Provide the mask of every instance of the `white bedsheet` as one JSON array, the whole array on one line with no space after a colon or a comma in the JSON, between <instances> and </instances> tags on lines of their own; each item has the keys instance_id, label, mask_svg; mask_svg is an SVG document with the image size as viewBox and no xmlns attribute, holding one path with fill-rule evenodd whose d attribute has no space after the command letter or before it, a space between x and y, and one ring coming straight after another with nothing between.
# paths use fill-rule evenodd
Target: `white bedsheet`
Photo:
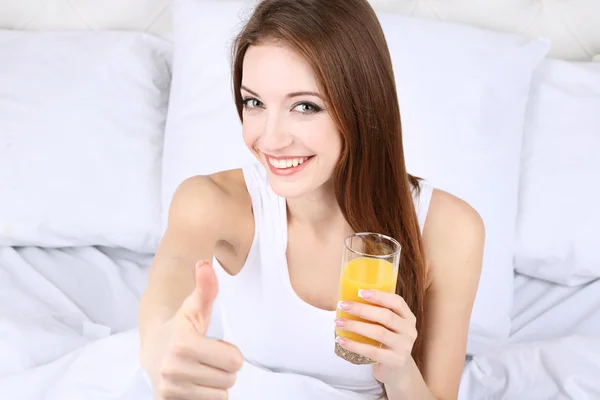
<instances>
[{"instance_id":1,"label":"white bedsheet","mask_svg":"<svg viewBox=\"0 0 600 400\"><path fill-rule=\"evenodd\" d=\"M146 282L146 273L153 257L120 250L92 247L68 249L12 248L0 246L0 399L23 400L152 400L152 394L138 363L138 333L136 327L137 302ZM518 275L512 338L506 345L478 355L465 366L460 400L531 400L566 399L583 400L600 399L600 280L584 286L569 288L524 277ZM245 364L229 397L233 400L255 400L243 389L260 388L260 400L280 399L285 392L287 400L303 399L354 400L356 395L335 391L320 382L290 374L277 374Z\"/></svg>"},{"instance_id":2,"label":"white bedsheet","mask_svg":"<svg viewBox=\"0 0 600 400\"><path fill-rule=\"evenodd\" d=\"M125 250L89 247L61 249L43 249L35 247L12 248L0 246L0 399L18 399L35 400L49 398L52 388L60 386L61 379L68 375L68 362L84 352L86 347L100 339L135 328L137 321L136 313L139 296L146 283L146 273L152 259L152 255L141 255ZM108 371L113 371L118 362L123 360L125 348L121 348L119 357L90 360L91 365L101 366Z\"/></svg>"},{"instance_id":3,"label":"white bedsheet","mask_svg":"<svg viewBox=\"0 0 600 400\"><path fill-rule=\"evenodd\" d=\"M581 400L591 400L600 399L600 280L582 286L568 287L519 275L516 278L515 303L512 319L513 327L509 342L505 345L474 357L464 370L460 399L511 400L560 400L564 399Z\"/></svg>"},{"instance_id":4,"label":"white bedsheet","mask_svg":"<svg viewBox=\"0 0 600 400\"><path fill-rule=\"evenodd\" d=\"M549 339L554 339L575 334L600 335L600 279L585 285L570 287L555 284L551 282L530 278L526 276L517 274L515 285L515 304L513 308L511 342L519 342Z\"/></svg>"}]
</instances>

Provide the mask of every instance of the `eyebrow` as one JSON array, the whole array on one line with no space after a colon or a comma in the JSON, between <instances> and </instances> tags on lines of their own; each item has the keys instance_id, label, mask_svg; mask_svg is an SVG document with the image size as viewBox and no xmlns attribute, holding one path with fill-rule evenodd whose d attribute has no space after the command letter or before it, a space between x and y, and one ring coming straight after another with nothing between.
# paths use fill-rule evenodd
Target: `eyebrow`
<instances>
[{"instance_id":1,"label":"eyebrow","mask_svg":"<svg viewBox=\"0 0 600 400\"><path fill-rule=\"evenodd\" d=\"M316 92L308 91L297 91L299 92L294 92L290 93L285 97L288 98L292 98L296 97L309 95L310 96L314 96L322 99L322 96ZM240 89L244 90L253 95L253 96L260 97L257 93L253 91L242 85Z\"/></svg>"}]
</instances>

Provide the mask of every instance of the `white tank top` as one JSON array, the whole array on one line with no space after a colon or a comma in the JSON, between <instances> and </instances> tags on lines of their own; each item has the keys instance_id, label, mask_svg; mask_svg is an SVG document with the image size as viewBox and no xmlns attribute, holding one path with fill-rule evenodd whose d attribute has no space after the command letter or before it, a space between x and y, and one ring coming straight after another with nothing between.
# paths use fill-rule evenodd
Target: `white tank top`
<instances>
[{"instance_id":1,"label":"white tank top","mask_svg":"<svg viewBox=\"0 0 600 400\"><path fill-rule=\"evenodd\" d=\"M382 395L382 387L374 377L371 365L354 365L343 360L334 354L334 325L335 311L322 310L303 301L292 288L286 259L287 237L287 223L286 200L272 191L268 183L267 173L262 165L256 164L243 168L243 174L252 203L255 223L255 234L246 261L239 274L231 276L220 267L215 268L219 282L219 305L223 339L237 346L245 357L246 362L270 371L292 373L315 378L334 388L351 391L373 399ZM431 186L422 183L420 197L415 190L413 196L420 226L422 232L432 192Z\"/></svg>"}]
</instances>

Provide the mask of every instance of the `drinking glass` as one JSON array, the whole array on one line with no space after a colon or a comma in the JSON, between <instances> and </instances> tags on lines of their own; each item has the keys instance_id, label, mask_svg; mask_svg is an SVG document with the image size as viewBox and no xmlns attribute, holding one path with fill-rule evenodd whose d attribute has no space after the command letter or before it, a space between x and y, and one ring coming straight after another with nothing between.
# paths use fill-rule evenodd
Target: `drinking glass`
<instances>
[{"instance_id":1,"label":"drinking glass","mask_svg":"<svg viewBox=\"0 0 600 400\"><path fill-rule=\"evenodd\" d=\"M345 239L342 261L342 266L339 289L339 301L346 301L370 304L358 296L359 290L364 289L378 290L387 292L395 293L398 273L401 246L397 240L379 233L364 232L351 235ZM345 349L335 342L335 354L354 364L373 364L373 360ZM341 337L350 339L354 341L380 347L381 343L358 334L335 327L335 335ZM336 314L337 318L349 319L372 323L343 311L338 308Z\"/></svg>"}]
</instances>

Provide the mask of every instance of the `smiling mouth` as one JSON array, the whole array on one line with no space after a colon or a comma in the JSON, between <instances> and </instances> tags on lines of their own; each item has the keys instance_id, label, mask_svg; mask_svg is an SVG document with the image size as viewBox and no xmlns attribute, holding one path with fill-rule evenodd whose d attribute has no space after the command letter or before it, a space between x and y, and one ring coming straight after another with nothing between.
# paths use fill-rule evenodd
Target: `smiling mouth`
<instances>
[{"instance_id":1,"label":"smiling mouth","mask_svg":"<svg viewBox=\"0 0 600 400\"><path fill-rule=\"evenodd\" d=\"M280 169L290 169L301 165L313 157L314 156L302 157L279 158L275 158L265 155L267 160L269 164L275 168Z\"/></svg>"},{"instance_id":2,"label":"smiling mouth","mask_svg":"<svg viewBox=\"0 0 600 400\"><path fill-rule=\"evenodd\" d=\"M303 170L308 165L309 165L315 156L303 156L281 157L274 157L263 153L268 167L273 174L278 176L285 177L291 176L296 174Z\"/></svg>"}]
</instances>

